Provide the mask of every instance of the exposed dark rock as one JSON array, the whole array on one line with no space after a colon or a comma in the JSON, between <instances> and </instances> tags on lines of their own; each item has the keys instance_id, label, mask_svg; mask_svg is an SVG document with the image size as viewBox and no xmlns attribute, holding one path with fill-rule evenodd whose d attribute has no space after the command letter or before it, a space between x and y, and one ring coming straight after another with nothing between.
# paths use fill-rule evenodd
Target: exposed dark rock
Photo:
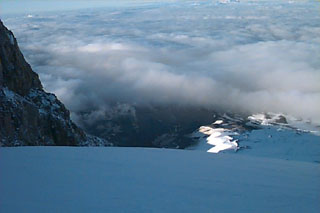
<instances>
[{"instance_id":1,"label":"exposed dark rock","mask_svg":"<svg viewBox=\"0 0 320 213\"><path fill-rule=\"evenodd\" d=\"M288 124L286 117L282 115L281 115L274 121L277 123L284 124Z\"/></svg>"},{"instance_id":2,"label":"exposed dark rock","mask_svg":"<svg viewBox=\"0 0 320 213\"><path fill-rule=\"evenodd\" d=\"M42 145L55 145L84 146L88 145L97 146L111 145L107 141L96 137L87 135L70 120L70 113L54 94L51 94L44 91L38 76L31 68L25 60L19 49L17 42L12 32L7 29L0 20L0 146Z\"/></svg>"},{"instance_id":3,"label":"exposed dark rock","mask_svg":"<svg viewBox=\"0 0 320 213\"><path fill-rule=\"evenodd\" d=\"M29 64L25 60L23 56L18 47L17 42L12 32L7 29L0 20L0 64L0 68L1 72L0 77L0 85L1 85L18 94L23 96L28 94L31 88L36 89L42 89L42 86L38 76L35 72L33 72Z\"/></svg>"},{"instance_id":4,"label":"exposed dark rock","mask_svg":"<svg viewBox=\"0 0 320 213\"><path fill-rule=\"evenodd\" d=\"M98 118L93 119L92 113L88 112L77 113L80 122L80 126L89 133L110 141L117 146L147 147L168 148L176 148L183 149L196 143L188 136L194 131L202 125L210 124L215 120L213 116L216 113L212 110L202 109L198 107L167 106L136 106L124 104L116 104L113 108L100 114Z\"/></svg>"}]
</instances>

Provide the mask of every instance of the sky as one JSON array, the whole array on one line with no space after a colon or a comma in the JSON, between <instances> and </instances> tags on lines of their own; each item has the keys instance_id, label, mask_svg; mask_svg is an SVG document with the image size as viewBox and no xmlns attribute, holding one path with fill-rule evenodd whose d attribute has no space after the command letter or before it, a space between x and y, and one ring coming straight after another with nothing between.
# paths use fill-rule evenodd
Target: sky
<instances>
[{"instance_id":1,"label":"sky","mask_svg":"<svg viewBox=\"0 0 320 213\"><path fill-rule=\"evenodd\" d=\"M35 71L39 74L46 90L55 93L73 113L88 110L106 110L111 103L126 103L138 105L165 105L172 104L255 113L268 111L285 113L320 122L320 35L320 1L207 1L202 1L121 1L117 3L110 1L67 1L55 3L49 1L22 1L5 1L0 2L0 17L17 38L22 52Z\"/></svg>"}]
</instances>

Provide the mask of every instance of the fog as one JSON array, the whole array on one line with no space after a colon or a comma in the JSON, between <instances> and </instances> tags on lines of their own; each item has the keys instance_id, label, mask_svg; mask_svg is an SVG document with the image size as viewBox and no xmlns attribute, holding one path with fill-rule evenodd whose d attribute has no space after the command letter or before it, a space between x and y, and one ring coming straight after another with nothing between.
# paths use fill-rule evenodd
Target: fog
<instances>
[{"instance_id":1,"label":"fog","mask_svg":"<svg viewBox=\"0 0 320 213\"><path fill-rule=\"evenodd\" d=\"M116 7L112 6L95 9L24 13L6 16L2 18L5 24L13 31L26 58L40 77L46 90L55 93L72 112L106 109L112 103L126 103L138 105L177 105L229 110L236 112L280 112L320 122L320 7L317 1L297 1L233 2L225 4L215 1L159 1L154 3Z\"/></svg>"}]
</instances>

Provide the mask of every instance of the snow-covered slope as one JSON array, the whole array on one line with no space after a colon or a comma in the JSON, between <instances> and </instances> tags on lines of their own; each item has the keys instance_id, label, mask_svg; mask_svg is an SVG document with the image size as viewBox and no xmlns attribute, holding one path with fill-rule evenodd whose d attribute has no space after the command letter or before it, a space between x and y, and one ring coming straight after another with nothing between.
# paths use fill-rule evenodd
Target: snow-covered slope
<instances>
[{"instance_id":1,"label":"snow-covered slope","mask_svg":"<svg viewBox=\"0 0 320 213\"><path fill-rule=\"evenodd\" d=\"M291 116L277 113L269 113L257 114L244 118L231 115L230 116L225 113L217 120L212 124L207 126L203 126L191 134L191 138L199 142L194 146L187 149L206 151L212 153L218 153L222 151L231 150L231 154L236 152L242 154L268 157L272 158L285 159L314 162L320 162L320 129L318 125L310 121L306 121L301 119L297 119Z\"/></svg>"},{"instance_id":2,"label":"snow-covered slope","mask_svg":"<svg viewBox=\"0 0 320 213\"><path fill-rule=\"evenodd\" d=\"M16 148L0 148L0 212L247 212L320 212L320 168L318 163L304 162L223 153L214 155L203 152L180 150L131 148L115 148L107 147L103 148L49 147L20 147Z\"/></svg>"},{"instance_id":3,"label":"snow-covered slope","mask_svg":"<svg viewBox=\"0 0 320 213\"><path fill-rule=\"evenodd\" d=\"M237 136L239 142L240 148L236 154L251 155L263 157L275 158L289 160L297 160L302 161L315 162L320 163L320 137L312 134L303 132L301 133L292 130L284 129L279 129L279 127L271 126L266 126L265 128L259 129Z\"/></svg>"}]
</instances>

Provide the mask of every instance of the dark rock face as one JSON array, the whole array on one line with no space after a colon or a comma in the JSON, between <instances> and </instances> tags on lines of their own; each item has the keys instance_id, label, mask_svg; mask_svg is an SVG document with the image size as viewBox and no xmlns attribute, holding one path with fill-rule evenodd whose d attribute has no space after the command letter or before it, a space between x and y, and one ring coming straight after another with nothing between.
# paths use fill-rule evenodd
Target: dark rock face
<instances>
[{"instance_id":1,"label":"dark rock face","mask_svg":"<svg viewBox=\"0 0 320 213\"><path fill-rule=\"evenodd\" d=\"M286 117L285 117L282 115L281 115L274 121L281 124L288 124Z\"/></svg>"},{"instance_id":2,"label":"dark rock face","mask_svg":"<svg viewBox=\"0 0 320 213\"><path fill-rule=\"evenodd\" d=\"M0 20L0 146L38 145L60 145L81 146L90 145L94 146L98 145L103 146L111 144L105 140L95 137L87 135L70 120L70 114L63 104L59 101L55 95L45 92L42 87L41 83L37 74L33 72L30 66L25 60L18 47L17 42L12 32L7 29Z\"/></svg>"},{"instance_id":3,"label":"dark rock face","mask_svg":"<svg viewBox=\"0 0 320 213\"><path fill-rule=\"evenodd\" d=\"M0 56L0 73L1 71L0 78L0 85L1 85L18 94L23 96L28 94L31 88L36 89L42 89L42 86L38 76L35 72L33 72L29 64L25 60L23 56L18 47L17 42L12 32L6 29L1 22L0 25L0 49L1 47Z\"/></svg>"},{"instance_id":4,"label":"dark rock face","mask_svg":"<svg viewBox=\"0 0 320 213\"><path fill-rule=\"evenodd\" d=\"M203 125L211 124L215 120L214 116L216 112L206 109L202 109L194 107L188 107L168 105L164 106L136 106L125 104L116 104L110 111L100 112L99 117L92 121L94 116L89 112L85 113L78 113L79 125L89 133L110 141L117 146L147 147L166 148L176 148L183 149L195 143L189 135L198 128Z\"/></svg>"}]
</instances>

